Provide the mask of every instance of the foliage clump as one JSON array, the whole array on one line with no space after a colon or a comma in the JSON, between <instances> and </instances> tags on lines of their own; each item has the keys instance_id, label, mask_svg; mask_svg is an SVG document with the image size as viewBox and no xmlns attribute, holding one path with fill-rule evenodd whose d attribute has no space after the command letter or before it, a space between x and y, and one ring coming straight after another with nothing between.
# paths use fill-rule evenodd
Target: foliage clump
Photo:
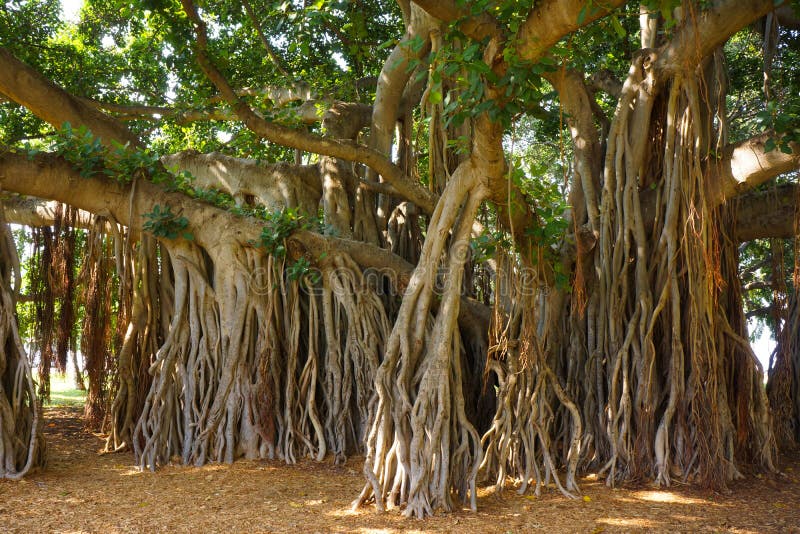
<instances>
[{"instance_id":1,"label":"foliage clump","mask_svg":"<svg viewBox=\"0 0 800 534\"><path fill-rule=\"evenodd\" d=\"M181 237L187 240L193 240L193 235L187 229L189 221L186 217L174 214L170 206L165 206L155 205L151 212L144 214L146 221L143 225L143 229L151 233L157 238L174 239Z\"/></svg>"}]
</instances>

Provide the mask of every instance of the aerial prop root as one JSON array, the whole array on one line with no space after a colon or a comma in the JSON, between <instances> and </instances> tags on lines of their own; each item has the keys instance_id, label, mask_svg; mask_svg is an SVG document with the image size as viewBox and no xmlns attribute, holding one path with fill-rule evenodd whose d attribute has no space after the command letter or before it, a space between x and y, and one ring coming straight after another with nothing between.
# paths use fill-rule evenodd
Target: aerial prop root
<instances>
[{"instance_id":1,"label":"aerial prop root","mask_svg":"<svg viewBox=\"0 0 800 534\"><path fill-rule=\"evenodd\" d=\"M42 432L41 415L30 365L19 335L15 309L15 302L20 280L19 262L14 242L0 205L0 479L19 480L34 468L45 465L45 444Z\"/></svg>"},{"instance_id":2,"label":"aerial prop root","mask_svg":"<svg viewBox=\"0 0 800 534\"><path fill-rule=\"evenodd\" d=\"M433 214L419 263L412 276L387 343L384 358L376 374L377 406L367 439L367 454L364 471L367 481L354 507L373 501L379 511L396 506L405 506L404 515L422 517L432 514L435 509L449 511L454 508L451 494L453 490L475 510L477 470L483 456L478 433L465 415L460 358L462 349L457 324L463 269L467 257L471 226L487 190L472 164L462 164L452 176ZM432 312L438 264L446 250L444 288L436 314Z\"/></svg>"},{"instance_id":3,"label":"aerial prop root","mask_svg":"<svg viewBox=\"0 0 800 534\"><path fill-rule=\"evenodd\" d=\"M488 368L498 379L498 398L495 415L491 425L482 438L486 453L480 469L485 477L493 476L497 490L502 490L509 475L520 481L519 494L524 494L532 481L536 496L541 495L541 489L549 484L551 478L563 495L574 499L579 489L575 478L581 451L582 423L579 411L550 368L536 333L534 316L536 292L530 287L524 287L524 281L518 276L510 257L498 262L498 278L510 278L509 289L514 292L510 310L501 310L497 302L493 320L491 350ZM570 413L569 442L565 458L559 458L551 437L556 434L553 404L559 401ZM558 467L563 463L567 468L565 483L560 482Z\"/></svg>"}]
</instances>

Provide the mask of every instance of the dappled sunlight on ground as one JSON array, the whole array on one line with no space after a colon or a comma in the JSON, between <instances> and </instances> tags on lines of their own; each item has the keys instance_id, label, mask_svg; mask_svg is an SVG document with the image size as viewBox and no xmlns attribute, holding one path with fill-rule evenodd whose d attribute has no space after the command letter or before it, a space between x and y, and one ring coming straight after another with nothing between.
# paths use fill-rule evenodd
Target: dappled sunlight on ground
<instances>
[{"instance_id":1,"label":"dappled sunlight on ground","mask_svg":"<svg viewBox=\"0 0 800 534\"><path fill-rule=\"evenodd\" d=\"M632 528L646 528L651 529L657 527L658 523L646 519L636 518L600 518L596 520L598 523L621 527Z\"/></svg>"},{"instance_id":2,"label":"dappled sunlight on ground","mask_svg":"<svg viewBox=\"0 0 800 534\"><path fill-rule=\"evenodd\" d=\"M217 464L200 467L165 466L154 473L135 469L131 453L97 455L103 439L81 431L80 408L48 408L46 431L50 461L47 471L33 474L20 483L0 481L0 532L250 532L337 532L386 533L443 531L472 533L573 532L800 532L798 514L800 506L800 462L796 458L786 470L786 477L764 476L737 483L729 496L683 486L665 489L643 487L610 489L594 476L581 480L582 499L568 500L551 487L540 497L518 494L512 484L499 494L492 485L479 489L478 513L462 510L421 521L404 519L397 510L378 515L372 507L353 511L350 505L364 485L360 459L350 459L342 466L303 460L290 467L276 461L241 460L230 466Z\"/></svg>"},{"instance_id":3,"label":"dappled sunlight on ground","mask_svg":"<svg viewBox=\"0 0 800 534\"><path fill-rule=\"evenodd\" d=\"M703 505L716 505L716 503L711 502L701 499L691 498L668 491L638 491L631 494L636 499L653 502L664 503L690 504Z\"/></svg>"},{"instance_id":4,"label":"dappled sunlight on ground","mask_svg":"<svg viewBox=\"0 0 800 534\"><path fill-rule=\"evenodd\" d=\"M334 510L326 512L326 515L336 518L348 517L352 517L360 515L359 511L352 510L351 508L344 508L346 509Z\"/></svg>"}]
</instances>

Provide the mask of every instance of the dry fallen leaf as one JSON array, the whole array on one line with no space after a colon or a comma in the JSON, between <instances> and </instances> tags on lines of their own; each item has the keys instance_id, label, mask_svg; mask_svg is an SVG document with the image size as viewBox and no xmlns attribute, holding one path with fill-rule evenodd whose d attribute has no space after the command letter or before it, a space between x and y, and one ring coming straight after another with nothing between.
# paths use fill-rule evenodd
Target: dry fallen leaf
<instances>
[{"instance_id":1,"label":"dry fallen leaf","mask_svg":"<svg viewBox=\"0 0 800 534\"><path fill-rule=\"evenodd\" d=\"M345 468L334 468L303 459L291 467L278 460L239 461L209 468L172 467L151 473L136 472L132 454L96 455L103 442L97 436L80 431L81 412L53 415L53 411L45 410L45 425L55 421L56 428L48 431L48 450L54 460L39 474L16 483L0 480L0 532L10 523L19 532L60 531L83 532L155 532L167 525L167 531L184 530L193 532L226 531L240 532L292 530L314 532L346 531L399 532L403 530L477 532L497 531L530 532L597 532L642 530L665 531L721 529L728 531L789 531L797 522L795 502L800 502L800 484L778 478L773 487L763 482L737 486L731 495L702 494L688 485L655 490L679 501L668 514L663 503L647 499L653 496L647 489L619 487L608 491L601 481L587 480L580 489L593 497L581 495L578 502L591 503L576 507L551 487L543 495L525 494L520 502L508 484L506 498L498 499L490 488L478 488L478 513L439 514L422 522L403 520L400 509L377 515L371 505L352 512L349 504L363 487L362 458L353 457ZM782 468L796 478L800 472L800 457L792 456Z\"/></svg>"}]
</instances>

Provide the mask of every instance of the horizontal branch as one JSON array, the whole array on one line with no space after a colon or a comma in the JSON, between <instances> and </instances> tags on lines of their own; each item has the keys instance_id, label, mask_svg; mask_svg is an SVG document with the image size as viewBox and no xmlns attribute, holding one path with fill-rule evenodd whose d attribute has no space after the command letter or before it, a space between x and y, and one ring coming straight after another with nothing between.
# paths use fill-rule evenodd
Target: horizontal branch
<instances>
[{"instance_id":1,"label":"horizontal branch","mask_svg":"<svg viewBox=\"0 0 800 534\"><path fill-rule=\"evenodd\" d=\"M46 200L35 198L16 196L2 199L2 205L6 222L31 227L53 226L56 221L56 213L60 203L56 201ZM84 210L77 210L73 225L79 228L90 228L93 221L93 214Z\"/></svg>"},{"instance_id":2,"label":"horizontal branch","mask_svg":"<svg viewBox=\"0 0 800 534\"><path fill-rule=\"evenodd\" d=\"M708 188L708 194L715 204L720 204L726 200L750 190L782 174L800 169L800 145L791 142L792 153L787 154L778 149L765 152L765 144L770 138L775 138L775 134L766 132L729 146L724 149L721 159L709 164Z\"/></svg>"},{"instance_id":3,"label":"horizontal branch","mask_svg":"<svg viewBox=\"0 0 800 534\"><path fill-rule=\"evenodd\" d=\"M736 199L736 238L739 242L743 242L765 238L791 238L798 234L798 199L800 199L800 186L793 184L785 184L766 191L751 192Z\"/></svg>"},{"instance_id":4,"label":"horizontal branch","mask_svg":"<svg viewBox=\"0 0 800 534\"><path fill-rule=\"evenodd\" d=\"M185 124L202 121L239 121L238 117L230 109L214 108L205 110L189 109L182 109L178 107L144 105L138 104L117 104L79 97L79 100L93 108L117 115L119 120L160 120L166 118L174 120L177 124ZM320 110L328 109L333 105L333 101L315 99L310 89L304 83L288 87L273 86L256 89L248 88L235 90L238 97L253 97L268 101L278 114L285 110L305 124L313 124L322 120L323 114ZM219 104L225 101L218 95L208 100L208 104ZM293 102L302 102L299 106L292 108L284 107Z\"/></svg>"},{"instance_id":5,"label":"horizontal branch","mask_svg":"<svg viewBox=\"0 0 800 534\"><path fill-rule=\"evenodd\" d=\"M62 127L65 122L70 122L73 126L84 125L107 146L111 146L111 142L115 141L135 147L141 146L137 137L117 121L97 111L45 78L34 69L19 60L5 49L0 46L0 92L29 110L38 117L58 128Z\"/></svg>"},{"instance_id":6,"label":"horizontal branch","mask_svg":"<svg viewBox=\"0 0 800 534\"><path fill-rule=\"evenodd\" d=\"M800 16L795 11L793 7L787 3L785 3L775 10L775 15L777 18L780 26L795 30L800 30Z\"/></svg>"},{"instance_id":7,"label":"horizontal branch","mask_svg":"<svg viewBox=\"0 0 800 534\"><path fill-rule=\"evenodd\" d=\"M774 304L771 304L754 309L748 311L745 315L745 317L748 321L754 317L758 318L762 318L768 314L772 315L774 312Z\"/></svg>"},{"instance_id":8,"label":"horizontal branch","mask_svg":"<svg viewBox=\"0 0 800 534\"><path fill-rule=\"evenodd\" d=\"M774 9L774 0L721 0L712 7L697 14L684 12L685 20L668 44L660 49L655 65L655 70L662 79L673 75L679 71L689 71L699 64L701 60L727 41L729 37Z\"/></svg>"},{"instance_id":9,"label":"horizontal branch","mask_svg":"<svg viewBox=\"0 0 800 534\"><path fill-rule=\"evenodd\" d=\"M764 143L771 137L771 133L764 133L724 148L720 159L711 161L707 164L706 181L706 194L711 208L741 196L775 177L800 168L800 146L792 144L793 154L786 154L777 149L764 153ZM650 229L655 218L657 195L654 190L648 189L640 192L643 218L646 227ZM741 221L757 221L756 213L751 210L742 213ZM768 237L764 234L771 225L766 225L763 230L752 229L762 237ZM781 229L781 235L787 233ZM739 231L749 231L743 228Z\"/></svg>"},{"instance_id":10,"label":"horizontal branch","mask_svg":"<svg viewBox=\"0 0 800 534\"><path fill-rule=\"evenodd\" d=\"M151 213L155 205L169 206L172 212L188 219L188 231L192 233L195 243L208 250L234 246L250 247L258 241L263 227L261 221L236 215L212 205L201 202L180 193L166 191L163 187L144 180L126 184L103 178L84 178L71 164L55 154L41 153L31 157L11 152L0 154L0 190L65 203L82 210L112 218L116 222L130 228L135 238L142 230L145 213ZM390 251L367 243L323 235L307 231L296 231L289 239L295 245L288 248L298 250L319 267L333 255L324 253L336 250L349 254L362 269L374 269L393 278L398 293L403 292L410 279L414 266ZM485 305L463 298L469 303L462 307L460 320L482 321L489 316Z\"/></svg>"},{"instance_id":11,"label":"horizontal branch","mask_svg":"<svg viewBox=\"0 0 800 534\"><path fill-rule=\"evenodd\" d=\"M296 165L283 162L271 164L264 164L252 159L237 158L216 152L203 154L193 151L184 151L179 153L162 156L161 163L172 172L186 171L191 174L193 185L202 189L215 189L229 194L240 204L251 203L247 198L251 197L270 211L276 211L284 207L300 207L306 213L316 213L321 194L321 181L319 165Z\"/></svg>"},{"instance_id":12,"label":"horizontal branch","mask_svg":"<svg viewBox=\"0 0 800 534\"><path fill-rule=\"evenodd\" d=\"M263 226L258 220L233 214L210 204L204 203L177 192L169 192L159 185L143 180L125 184L103 178L84 178L71 164L55 154L41 153L33 156L8 152L0 155L0 190L65 203L87 212L107 216L139 233L143 226L145 213L150 213L155 205L169 206L174 214L186 217L195 242L205 248L237 245L247 247L259 238ZM310 250L320 247L322 243L350 253L363 268L400 269L409 276L413 266L390 252L370 244L325 236L308 232L298 232L292 236Z\"/></svg>"},{"instance_id":13,"label":"horizontal branch","mask_svg":"<svg viewBox=\"0 0 800 534\"><path fill-rule=\"evenodd\" d=\"M394 186L397 191L407 200L413 202L425 212L432 213L436 203L436 196L415 180L408 176L384 154L352 141L334 139L292 129L267 120L238 97L223 75L212 62L207 50L207 36L206 25L199 16L191 0L182 0L184 10L191 21L197 38L195 50L197 62L210 81L214 84L238 116L249 129L264 139L287 147L363 164L374 170Z\"/></svg>"},{"instance_id":14,"label":"horizontal branch","mask_svg":"<svg viewBox=\"0 0 800 534\"><path fill-rule=\"evenodd\" d=\"M223 109L201 110L182 110L169 107L142 105L132 105L109 103L86 99L80 99L88 105L103 112L115 114L117 119L122 121L137 120L157 121L164 119L173 119L177 124L184 125L194 122L209 121L226 121L239 120L230 110Z\"/></svg>"},{"instance_id":15,"label":"horizontal branch","mask_svg":"<svg viewBox=\"0 0 800 534\"><path fill-rule=\"evenodd\" d=\"M747 292L757 290L771 290L773 287L771 277L767 280L760 280L745 284L742 285L741 288L743 292Z\"/></svg>"}]
</instances>

